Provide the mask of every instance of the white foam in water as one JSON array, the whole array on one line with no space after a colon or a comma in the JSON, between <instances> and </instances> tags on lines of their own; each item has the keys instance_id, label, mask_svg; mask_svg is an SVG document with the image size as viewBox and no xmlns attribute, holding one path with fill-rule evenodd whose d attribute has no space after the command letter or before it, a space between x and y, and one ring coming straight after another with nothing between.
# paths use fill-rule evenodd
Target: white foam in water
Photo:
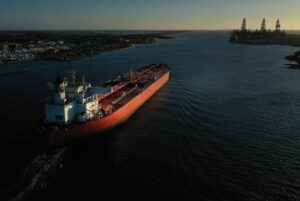
<instances>
[{"instance_id":1,"label":"white foam in water","mask_svg":"<svg viewBox=\"0 0 300 201\"><path fill-rule=\"evenodd\" d=\"M38 193L42 189L46 188L49 183L50 179L48 178L55 178L57 171L63 167L62 163L65 155L68 149L66 147L56 150L50 153L45 153L37 156L32 162L24 171L22 178L18 184L13 187L13 189L19 189L22 191L18 193L16 197L10 199L10 201L19 201L29 197L34 194ZM24 186L25 183L25 188Z\"/></svg>"}]
</instances>

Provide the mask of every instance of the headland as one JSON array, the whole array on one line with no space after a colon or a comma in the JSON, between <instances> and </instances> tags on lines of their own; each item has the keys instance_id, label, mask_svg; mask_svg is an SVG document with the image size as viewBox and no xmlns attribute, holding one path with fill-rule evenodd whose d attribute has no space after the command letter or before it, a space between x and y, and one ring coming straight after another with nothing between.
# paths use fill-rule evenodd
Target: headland
<instances>
[{"instance_id":1,"label":"headland","mask_svg":"<svg viewBox=\"0 0 300 201\"><path fill-rule=\"evenodd\" d=\"M124 34L122 33L106 34L99 32L90 32L86 31L82 32L44 31L15 31L11 32L0 32L0 64L14 63L43 60L69 61L91 56L107 51L117 50L130 47L135 44L144 44L153 43L160 39L169 39L173 38L169 34L175 33L175 31L165 31L147 32Z\"/></svg>"}]
</instances>

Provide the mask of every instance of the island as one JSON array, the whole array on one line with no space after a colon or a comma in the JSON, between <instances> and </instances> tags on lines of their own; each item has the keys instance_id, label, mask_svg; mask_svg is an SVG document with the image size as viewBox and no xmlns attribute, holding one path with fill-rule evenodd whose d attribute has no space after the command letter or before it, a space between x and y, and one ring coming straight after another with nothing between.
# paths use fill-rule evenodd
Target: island
<instances>
[{"instance_id":1,"label":"island","mask_svg":"<svg viewBox=\"0 0 300 201\"><path fill-rule=\"evenodd\" d=\"M233 30L230 35L229 42L234 43L244 44L251 45L272 45L276 44L279 45L288 45L298 47L300 47L300 34L295 34L287 33L283 30L280 29L281 27L279 19L276 21L275 28L273 31L269 29L267 31L266 26L266 22L265 18L263 19L260 30L250 31L252 30L247 29L246 23L246 19L244 18L242 22L242 25L240 30ZM287 56L284 58L290 61L298 63L294 65L290 65L291 68L299 68L300 70L300 51L298 51L291 55Z\"/></svg>"},{"instance_id":2,"label":"island","mask_svg":"<svg viewBox=\"0 0 300 201\"><path fill-rule=\"evenodd\" d=\"M174 31L169 31L151 32L128 34L106 34L95 31L81 31L76 32L50 31L14 31L10 32L0 32L0 64L14 63L30 61L43 60L72 61L70 60L78 59L95 55L105 51L117 50L130 47L135 44L144 44L153 43L160 39L169 39L173 38L168 34L178 33Z\"/></svg>"},{"instance_id":3,"label":"island","mask_svg":"<svg viewBox=\"0 0 300 201\"><path fill-rule=\"evenodd\" d=\"M293 54L285 57L285 59L296 63L298 64L294 64L290 65L290 68L295 68L300 69L300 51L298 51Z\"/></svg>"}]
</instances>

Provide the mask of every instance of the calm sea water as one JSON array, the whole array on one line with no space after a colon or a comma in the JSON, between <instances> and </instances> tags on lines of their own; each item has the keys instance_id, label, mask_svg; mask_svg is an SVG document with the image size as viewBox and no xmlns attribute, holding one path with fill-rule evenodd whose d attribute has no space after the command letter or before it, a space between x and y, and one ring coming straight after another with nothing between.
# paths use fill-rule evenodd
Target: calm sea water
<instances>
[{"instance_id":1,"label":"calm sea water","mask_svg":"<svg viewBox=\"0 0 300 201\"><path fill-rule=\"evenodd\" d=\"M284 57L299 49L286 46L256 46L234 45L227 42L228 32L188 32L174 35L177 39L169 40L162 40L155 44L147 45L137 45L131 48L113 52L104 53L94 57L71 62L37 62L0 66L0 72L29 68L29 73L0 77L0 119L0 161L0 200L152 200L278 200L300 200L300 71L287 68ZM70 69L75 69L79 74L84 73L87 79L94 83L105 81L131 69L145 65L150 63L166 63L170 65L172 74L171 80L123 125L106 134L92 137L48 153L37 152L31 142L30 133L42 115L44 97L50 94L46 87L46 82Z\"/></svg>"}]
</instances>

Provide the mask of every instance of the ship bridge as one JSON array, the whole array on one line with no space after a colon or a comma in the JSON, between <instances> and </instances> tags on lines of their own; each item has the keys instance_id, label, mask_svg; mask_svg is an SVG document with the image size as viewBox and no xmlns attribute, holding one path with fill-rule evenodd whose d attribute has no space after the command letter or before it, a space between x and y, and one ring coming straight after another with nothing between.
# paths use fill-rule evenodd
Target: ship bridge
<instances>
[{"instance_id":1,"label":"ship bridge","mask_svg":"<svg viewBox=\"0 0 300 201\"><path fill-rule=\"evenodd\" d=\"M46 116L45 121L46 124L67 125L75 121L80 122L84 122L90 119L99 114L99 106L98 101L102 98L107 94L111 93L111 88L92 87L90 83L86 83L83 77L81 82L76 82L75 77L75 71L68 72L67 77L63 79L59 76L54 82L48 83L48 88L53 91L53 96L49 98L45 106L45 112Z\"/></svg>"}]
</instances>

